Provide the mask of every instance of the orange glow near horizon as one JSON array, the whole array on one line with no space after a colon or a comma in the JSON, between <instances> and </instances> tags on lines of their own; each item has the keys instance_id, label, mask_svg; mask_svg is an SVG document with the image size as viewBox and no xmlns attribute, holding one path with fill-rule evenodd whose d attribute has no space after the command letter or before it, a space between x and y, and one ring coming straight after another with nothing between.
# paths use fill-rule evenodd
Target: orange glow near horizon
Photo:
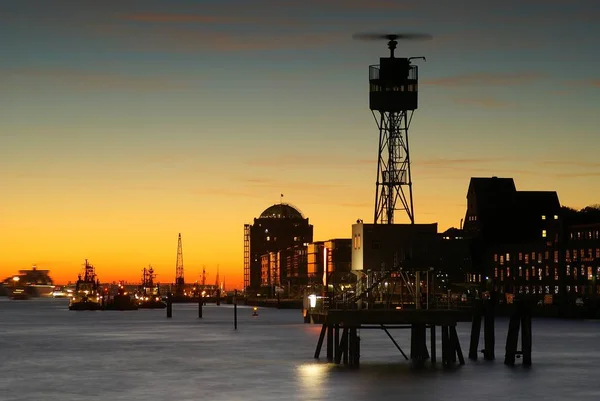
<instances>
[{"instance_id":1,"label":"orange glow near horizon","mask_svg":"<svg viewBox=\"0 0 600 401\"><path fill-rule=\"evenodd\" d=\"M8 12L0 12L0 30L5 41L0 68L2 94L0 126L0 280L37 264L58 283L74 282L86 258L95 266L100 281L140 282L142 268L152 264L160 283L174 282L178 233L182 233L185 282L199 281L205 265L208 283L215 284L217 266L227 289L243 287L243 226L281 198L300 209L314 227L314 241L351 237L351 226L358 218L371 223L373 216L379 131L369 108L368 66L389 54L385 42L358 42L347 29L370 30L375 20L382 31L394 30L406 17L406 7L382 7L378 1L324 1L299 13L298 3L274 8L270 2L209 2L210 17L200 15L198 2L174 0L125 7L114 1L93 8L83 2L11 2ZM513 177L518 190L558 192L561 204L579 209L600 200L597 122L600 87L594 56L598 46L595 40L581 40L581 31L596 39L600 30L586 2L559 2L551 8L509 0L500 2L475 2L467 14L450 2L437 2L435 14L426 3L412 1L410 21L419 21L419 29L435 39L401 44L397 56L427 56L427 62L419 62L419 106L410 125L410 154L416 223L438 222L438 232L458 226L465 213L465 200L470 177ZM399 211L395 223L407 223L407 218ZM347 21L350 25L324 23L331 19ZM509 20L511 35L500 35Z\"/></svg>"}]
</instances>

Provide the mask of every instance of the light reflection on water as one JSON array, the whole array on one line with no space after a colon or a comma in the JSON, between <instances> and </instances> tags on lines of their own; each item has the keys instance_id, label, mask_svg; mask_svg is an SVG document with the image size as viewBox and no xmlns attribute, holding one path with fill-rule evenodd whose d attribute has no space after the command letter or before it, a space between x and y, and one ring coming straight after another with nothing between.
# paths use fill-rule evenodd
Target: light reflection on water
<instances>
[{"instance_id":1,"label":"light reflection on water","mask_svg":"<svg viewBox=\"0 0 600 401\"><path fill-rule=\"evenodd\" d=\"M501 319L497 322L496 362L470 362L458 369L428 368L422 371L412 370L386 336L378 330L361 331L361 368L355 371L316 361L312 358L320 330L319 326L302 324L300 311L260 309L258 317L252 317L251 308L239 307L239 331L233 330L231 305L205 306L203 319L198 319L196 305L174 305L173 319L166 319L164 310L85 312L68 311L64 300L11 301L0 297L0 401L41 400L47 401L112 400L261 400L374 400L463 400L467 399L506 400L542 399L547 400L597 400L600 395L600 386L595 368L600 361L599 321L578 322L534 320L534 368L507 368L502 363L507 320ZM458 327L463 351L467 355L469 324ZM395 331L391 334L408 351L408 331Z\"/></svg>"}]
</instances>

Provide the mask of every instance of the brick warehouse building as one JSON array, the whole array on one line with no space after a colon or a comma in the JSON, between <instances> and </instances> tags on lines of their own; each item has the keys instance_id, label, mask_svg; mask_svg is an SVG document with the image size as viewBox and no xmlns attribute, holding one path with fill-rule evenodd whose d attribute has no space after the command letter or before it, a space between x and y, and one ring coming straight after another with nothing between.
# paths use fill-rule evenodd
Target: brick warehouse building
<instances>
[{"instance_id":1,"label":"brick warehouse building","mask_svg":"<svg viewBox=\"0 0 600 401\"><path fill-rule=\"evenodd\" d=\"M511 296L518 293L558 296L564 294L561 249L563 243L561 209L557 193L553 191L517 191L513 178L472 178L467 192L467 208L464 227L464 235L468 241L471 260L470 273L466 280L470 282L481 283L481 287L489 290L493 289L503 294L509 294L508 301Z\"/></svg>"}]
</instances>

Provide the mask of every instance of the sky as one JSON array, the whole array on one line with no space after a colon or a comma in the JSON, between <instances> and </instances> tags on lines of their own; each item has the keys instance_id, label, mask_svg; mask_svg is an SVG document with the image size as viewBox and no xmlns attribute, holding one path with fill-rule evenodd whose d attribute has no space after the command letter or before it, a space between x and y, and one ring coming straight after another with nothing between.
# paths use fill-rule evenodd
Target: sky
<instances>
[{"instance_id":1,"label":"sky","mask_svg":"<svg viewBox=\"0 0 600 401\"><path fill-rule=\"evenodd\" d=\"M368 66L387 56L386 42L352 40L355 32L422 32L434 35L431 41L399 42L397 56L427 56L427 62L419 61L419 107L412 119L410 138L416 223L438 222L440 231L459 224L466 210L466 193L471 176L514 177L518 190L557 190L561 204L577 208L600 202L598 112L600 99L600 3L594 0L417 0L161 0L1 0L0 7L0 271L2 278L34 265L50 270L56 282L74 281L86 257L95 266L101 281L138 281L143 267L152 264L161 283L174 281L178 232L182 234L185 281L197 281L204 266L212 283L218 266L227 288L242 288L243 226L280 199L298 207L314 226L315 240L349 237L355 220L373 221L378 131L368 106Z\"/></svg>"}]
</instances>

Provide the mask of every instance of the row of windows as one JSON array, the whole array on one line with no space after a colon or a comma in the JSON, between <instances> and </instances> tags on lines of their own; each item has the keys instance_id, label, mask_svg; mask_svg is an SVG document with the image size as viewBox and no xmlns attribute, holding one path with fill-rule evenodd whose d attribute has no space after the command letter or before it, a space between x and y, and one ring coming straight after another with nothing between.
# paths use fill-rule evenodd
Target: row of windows
<instances>
[{"instance_id":1,"label":"row of windows","mask_svg":"<svg viewBox=\"0 0 600 401\"><path fill-rule=\"evenodd\" d=\"M524 285L516 287L518 294L528 294L551 295L556 295L560 294L560 286L555 285L553 286ZM567 294L582 294L586 293L586 285L569 285L564 287ZM501 293L505 293L505 287L500 285L499 290ZM600 286L597 286L597 293L600 294Z\"/></svg>"},{"instance_id":2,"label":"row of windows","mask_svg":"<svg viewBox=\"0 0 600 401\"><path fill-rule=\"evenodd\" d=\"M587 231L583 231L571 232L570 235L570 239L575 239L580 240L589 239L587 240L594 239L599 239L600 237L600 232L599 230L591 231L593 230L589 230Z\"/></svg>"},{"instance_id":3,"label":"row of windows","mask_svg":"<svg viewBox=\"0 0 600 401\"><path fill-rule=\"evenodd\" d=\"M549 260L550 252L546 250L544 253L535 251L530 253L532 254L519 252L518 255L518 261L524 261L524 263L530 263L530 254L531 256L531 261L535 262L537 256L538 263L542 263L542 256L544 260ZM511 253L507 253L504 255L494 254L494 262L499 262L501 266L506 262L510 262L511 258ZM554 251L554 260L557 264L559 261L559 251Z\"/></svg>"},{"instance_id":4,"label":"row of windows","mask_svg":"<svg viewBox=\"0 0 600 401\"><path fill-rule=\"evenodd\" d=\"M593 249L591 248L586 250L584 249L576 250L578 249L566 250L565 257L568 260L580 258L596 258L600 259L600 248ZM531 254L527 253L518 253L518 261L522 261L527 265L530 261L535 263L536 257L538 263L542 263L542 260L549 260L550 251L542 252L531 252ZM502 265L511 261L511 253L507 253L504 255L494 254L494 262L498 262ZM559 252L554 250L554 262L559 263Z\"/></svg>"},{"instance_id":5,"label":"row of windows","mask_svg":"<svg viewBox=\"0 0 600 401\"><path fill-rule=\"evenodd\" d=\"M524 280L529 280L531 275L533 281L537 275L537 279L541 280L545 277L550 277L551 270L549 266L545 266L545 269L540 267L524 268L520 266L517 269L517 276L526 278ZM511 268L507 267L506 269L496 267L494 270L494 278L504 281L506 276L507 279L511 277ZM554 267L552 270L554 280L559 281L558 268Z\"/></svg>"},{"instance_id":6,"label":"row of windows","mask_svg":"<svg viewBox=\"0 0 600 401\"><path fill-rule=\"evenodd\" d=\"M570 250L566 250L566 256L565 254L566 259L571 259L571 256L573 259L577 259L579 254L580 259L581 258L593 258L594 254L593 249L588 249L587 252L587 256L585 250L586 249L580 249L579 251L573 248L572 253ZM595 258L600 258L600 248L596 248L595 251Z\"/></svg>"},{"instance_id":7,"label":"row of windows","mask_svg":"<svg viewBox=\"0 0 600 401\"><path fill-rule=\"evenodd\" d=\"M541 218L542 220L546 220L546 215L542 215ZM554 220L558 220L559 216L558 218L558 215L554 215Z\"/></svg>"},{"instance_id":8,"label":"row of windows","mask_svg":"<svg viewBox=\"0 0 600 401\"><path fill-rule=\"evenodd\" d=\"M480 274L474 274L468 273L467 276L467 282L476 283L481 283L482 281L482 275ZM487 280L487 277L486 278Z\"/></svg>"},{"instance_id":9,"label":"row of windows","mask_svg":"<svg viewBox=\"0 0 600 401\"><path fill-rule=\"evenodd\" d=\"M534 279L536 277L541 280L545 277L550 277L551 271L554 280L559 281L558 267L551 268L546 265L544 269L540 267L530 267L532 268L518 266L517 271L517 277L525 277L525 280ZM600 277L600 266L596 268L596 271L594 275L594 268L590 266L573 266L567 265L565 272L566 276L571 276L575 279L579 277L589 280L593 280ZM494 270L494 278L504 281L505 277L507 279L511 277L511 267L503 268L496 268Z\"/></svg>"}]
</instances>

